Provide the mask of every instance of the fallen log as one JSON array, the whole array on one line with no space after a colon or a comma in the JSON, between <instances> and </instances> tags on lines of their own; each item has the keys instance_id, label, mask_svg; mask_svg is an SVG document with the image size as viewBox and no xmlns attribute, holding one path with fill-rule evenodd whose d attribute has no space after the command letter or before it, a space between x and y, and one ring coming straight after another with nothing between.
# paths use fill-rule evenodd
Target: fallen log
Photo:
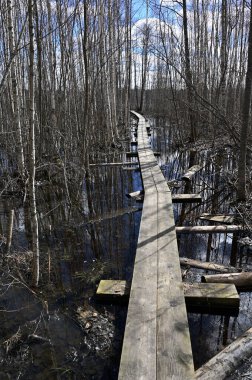
<instances>
[{"instance_id":1,"label":"fallen log","mask_svg":"<svg viewBox=\"0 0 252 380\"><path fill-rule=\"evenodd\" d=\"M202 282L207 283L220 283L233 284L239 289L251 289L252 287L252 272L242 272L238 273L233 273L221 274L207 275L203 275L201 278Z\"/></svg>"},{"instance_id":2,"label":"fallen log","mask_svg":"<svg viewBox=\"0 0 252 380\"><path fill-rule=\"evenodd\" d=\"M200 195L198 194L175 194L173 195L172 196L172 202L175 203L201 203L202 201L202 199Z\"/></svg>"},{"instance_id":3,"label":"fallen log","mask_svg":"<svg viewBox=\"0 0 252 380\"><path fill-rule=\"evenodd\" d=\"M195 166L190 167L187 171L181 178L183 180L187 181L191 181L191 180L196 173L202 169L202 166L198 165L193 165Z\"/></svg>"},{"instance_id":4,"label":"fallen log","mask_svg":"<svg viewBox=\"0 0 252 380\"><path fill-rule=\"evenodd\" d=\"M228 379L230 375L232 375L237 368L238 368L252 356L252 327L244 333L244 334L229 345L222 351L216 355L201 367L195 372L195 380L223 380Z\"/></svg>"},{"instance_id":5,"label":"fallen log","mask_svg":"<svg viewBox=\"0 0 252 380\"><path fill-rule=\"evenodd\" d=\"M216 225L212 226L184 226L176 227L176 232L179 233L232 233L234 232L243 230L245 228L241 225Z\"/></svg>"},{"instance_id":6,"label":"fallen log","mask_svg":"<svg viewBox=\"0 0 252 380\"><path fill-rule=\"evenodd\" d=\"M234 220L234 215L226 214L213 214L203 213L200 217L199 219L201 220L205 220L213 222L223 223L232 224Z\"/></svg>"},{"instance_id":7,"label":"fallen log","mask_svg":"<svg viewBox=\"0 0 252 380\"><path fill-rule=\"evenodd\" d=\"M214 271L225 273L237 272L237 268L231 266L227 266L210 262L202 262L197 260L180 257L180 264L186 266L188 266L196 268Z\"/></svg>"},{"instance_id":8,"label":"fallen log","mask_svg":"<svg viewBox=\"0 0 252 380\"><path fill-rule=\"evenodd\" d=\"M197 283L193 284L183 283L186 305L192 312L194 308L213 311L215 309L239 309L239 296L234 285L226 284L211 284ZM129 299L131 283L123 280L101 280L97 289L96 296L99 300L108 301L124 301Z\"/></svg>"},{"instance_id":9,"label":"fallen log","mask_svg":"<svg viewBox=\"0 0 252 380\"><path fill-rule=\"evenodd\" d=\"M121 166L134 165L138 165L138 162L108 162L106 163L93 163L89 164L90 167L111 166Z\"/></svg>"}]
</instances>

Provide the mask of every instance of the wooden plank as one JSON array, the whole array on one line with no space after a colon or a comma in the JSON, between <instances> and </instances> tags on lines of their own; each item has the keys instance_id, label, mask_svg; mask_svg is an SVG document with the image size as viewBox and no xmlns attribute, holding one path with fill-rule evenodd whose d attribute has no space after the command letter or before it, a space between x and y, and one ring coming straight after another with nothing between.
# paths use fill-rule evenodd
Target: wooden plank
<instances>
[{"instance_id":1,"label":"wooden plank","mask_svg":"<svg viewBox=\"0 0 252 380\"><path fill-rule=\"evenodd\" d=\"M131 198L137 201L138 202L142 202L144 198L144 192L143 190L139 190L139 191L132 192L125 195L129 198Z\"/></svg>"},{"instance_id":2,"label":"wooden plank","mask_svg":"<svg viewBox=\"0 0 252 380\"><path fill-rule=\"evenodd\" d=\"M119 380L132 379L156 379L156 322L157 276L157 245L156 241L157 229L157 223L156 214L153 210L152 206L157 203L157 194L153 186L153 180L151 188L151 178L148 178L148 190L145 189L145 200L144 202L136 255L127 317L121 359L119 375Z\"/></svg>"},{"instance_id":3,"label":"wooden plank","mask_svg":"<svg viewBox=\"0 0 252 380\"><path fill-rule=\"evenodd\" d=\"M138 157L138 152L126 152L126 157L129 157L127 158L132 157Z\"/></svg>"},{"instance_id":4,"label":"wooden plank","mask_svg":"<svg viewBox=\"0 0 252 380\"><path fill-rule=\"evenodd\" d=\"M206 284L202 283L194 284L190 284L184 283L184 289L186 300L186 304L191 306L200 307L206 305L210 308L221 308L225 309L226 307L233 308L239 308L240 300L239 295L236 288L233 284Z\"/></svg>"},{"instance_id":5,"label":"wooden plank","mask_svg":"<svg viewBox=\"0 0 252 380\"><path fill-rule=\"evenodd\" d=\"M195 165L193 166L187 170L185 174L181 177L181 179L187 181L191 181L191 180L196 173L202 169L202 166L198 165Z\"/></svg>"},{"instance_id":6,"label":"wooden plank","mask_svg":"<svg viewBox=\"0 0 252 380\"><path fill-rule=\"evenodd\" d=\"M157 369L160 379L167 379L171 378L178 379L190 379L193 375L194 371L189 330L188 326L185 302L179 259L176 234L175 230L172 201L170 192L158 191L158 283L157 306Z\"/></svg>"},{"instance_id":7,"label":"wooden plank","mask_svg":"<svg viewBox=\"0 0 252 380\"><path fill-rule=\"evenodd\" d=\"M197 194L176 194L172 195L172 202L175 203L201 203L202 201L201 195Z\"/></svg>"},{"instance_id":8,"label":"wooden plank","mask_svg":"<svg viewBox=\"0 0 252 380\"><path fill-rule=\"evenodd\" d=\"M197 260L180 257L180 264L186 266L213 271L221 272L222 273L226 273L237 272L237 268L231 266L227 266L210 262L202 262Z\"/></svg>"},{"instance_id":9,"label":"wooden plank","mask_svg":"<svg viewBox=\"0 0 252 380\"><path fill-rule=\"evenodd\" d=\"M194 374L192 355L181 276L174 223L171 194L169 189L150 147L146 129L146 120L140 115L133 112L139 119L138 128L138 154L145 195L132 283L130 295L128 312L119 373L119 380L132 379L157 380L161 379L188 380L193 378ZM167 216L169 223L167 227Z\"/></svg>"},{"instance_id":10,"label":"wooden plank","mask_svg":"<svg viewBox=\"0 0 252 380\"><path fill-rule=\"evenodd\" d=\"M202 220L206 220L208 221L221 223L232 224L234 221L234 215L214 214L203 213L200 217L199 219Z\"/></svg>"},{"instance_id":11,"label":"wooden plank","mask_svg":"<svg viewBox=\"0 0 252 380\"><path fill-rule=\"evenodd\" d=\"M218 308L239 308L240 297L234 284L218 284L196 283L193 284L183 283L183 290L187 307L206 307L215 309ZM123 280L101 280L97 289L96 296L101 300L106 300L110 302L117 301L126 300L129 298L131 283Z\"/></svg>"},{"instance_id":12,"label":"wooden plank","mask_svg":"<svg viewBox=\"0 0 252 380\"><path fill-rule=\"evenodd\" d=\"M92 164L94 163L89 164L90 167L97 167L110 166L114 167L112 166L121 166L134 165L138 165L138 162L109 162L105 163L98 163Z\"/></svg>"},{"instance_id":13,"label":"wooden plank","mask_svg":"<svg viewBox=\"0 0 252 380\"><path fill-rule=\"evenodd\" d=\"M136 167L122 167L122 170L125 171L132 171L139 172L140 170L140 168L135 166Z\"/></svg>"},{"instance_id":14,"label":"wooden plank","mask_svg":"<svg viewBox=\"0 0 252 380\"><path fill-rule=\"evenodd\" d=\"M243 226L239 225L216 225L214 226L182 226L176 227L176 232L179 233L206 233L232 233L243 230L244 228Z\"/></svg>"},{"instance_id":15,"label":"wooden plank","mask_svg":"<svg viewBox=\"0 0 252 380\"><path fill-rule=\"evenodd\" d=\"M100 282L98 288L96 292L96 296L99 300L103 300L113 302L113 300L127 300L129 297L131 285L131 283L127 281L123 280L100 280Z\"/></svg>"}]
</instances>

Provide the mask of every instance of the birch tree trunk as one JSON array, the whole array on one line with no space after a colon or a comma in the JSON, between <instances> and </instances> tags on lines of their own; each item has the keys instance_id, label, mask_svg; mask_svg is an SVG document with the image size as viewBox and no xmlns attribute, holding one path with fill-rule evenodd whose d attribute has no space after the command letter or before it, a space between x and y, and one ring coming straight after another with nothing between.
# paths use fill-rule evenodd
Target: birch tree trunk
<instances>
[{"instance_id":1,"label":"birch tree trunk","mask_svg":"<svg viewBox=\"0 0 252 380\"><path fill-rule=\"evenodd\" d=\"M252 75L252 7L250 7L250 24L248 44L248 56L246 77L246 81L245 86L243 103L242 120L240 139L240 152L238 166L238 186L237 193L239 201L245 201L246 197L246 168L247 146L247 141L249 130L249 119L251 100Z\"/></svg>"},{"instance_id":2,"label":"birch tree trunk","mask_svg":"<svg viewBox=\"0 0 252 380\"><path fill-rule=\"evenodd\" d=\"M33 275L32 282L33 286L38 286L39 278L39 246L38 229L38 225L36 203L35 180L35 117L34 88L34 35L33 20L34 4L33 0L28 0L28 12L29 34L29 102L29 169L29 205L31 222L32 234L33 267Z\"/></svg>"},{"instance_id":3,"label":"birch tree trunk","mask_svg":"<svg viewBox=\"0 0 252 380\"><path fill-rule=\"evenodd\" d=\"M185 60L185 70L186 82L188 98L189 112L190 134L190 141L193 142L196 140L196 124L195 126L196 120L194 114L193 105L193 101L192 80L192 76L190 58L189 46L188 31L187 5L187 4L186 0L183 0L183 26L184 38Z\"/></svg>"},{"instance_id":4,"label":"birch tree trunk","mask_svg":"<svg viewBox=\"0 0 252 380\"><path fill-rule=\"evenodd\" d=\"M20 173L22 178L24 178L24 169L25 171L24 156L23 143L21 126L20 119L20 109L18 95L18 87L16 69L15 46L14 41L13 22L13 18L12 14L13 10L13 4L12 0L7 0L8 16L8 20L9 42L10 60L12 60L11 67L11 95L12 111L14 128L17 134L18 148L18 164Z\"/></svg>"}]
</instances>

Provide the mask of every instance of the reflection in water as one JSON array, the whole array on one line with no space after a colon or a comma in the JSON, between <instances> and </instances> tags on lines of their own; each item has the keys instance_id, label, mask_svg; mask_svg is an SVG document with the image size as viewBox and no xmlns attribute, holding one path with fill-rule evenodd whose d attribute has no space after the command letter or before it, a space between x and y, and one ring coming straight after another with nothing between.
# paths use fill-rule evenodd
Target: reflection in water
<instances>
[{"instance_id":1,"label":"reflection in water","mask_svg":"<svg viewBox=\"0 0 252 380\"><path fill-rule=\"evenodd\" d=\"M5 249L4 239L8 230L7 217L10 210L15 209L14 227L11 251L8 258L8 263L1 273L0 302L0 324L1 328L0 351L0 376L4 370L6 378L35 379L116 379L119 363L123 332L126 315L126 306L100 305L93 298L99 279L131 279L141 214L134 200L128 198L124 195L142 188L140 174L133 170L124 170L123 166L114 167L96 166L91 169L88 177L84 181L72 166L67 174L68 196L64 196L66 176L56 172L53 165L53 169L48 175L48 179L38 182L38 208L40 221L42 282L41 290L36 294L26 286L30 279L32 258L25 233L25 214L20 198L7 199L1 198L0 209L0 248ZM236 166L230 147L223 147L222 152L209 150L201 143L196 150L181 149L177 151L172 144L176 131L166 126L166 120L159 119L157 123L152 119L153 131L151 142L154 150L162 153L159 162L166 179L173 182L173 193L193 192L202 194L203 204L174 205L175 220L178 224L193 225L205 223L198 218L203 213L233 213L232 202L232 189L226 185L226 180ZM241 305L238 317L189 313L189 321L196 369L252 325L250 293L241 293ZM225 264L233 263L246 269L251 269L251 257L247 248L243 248L243 256L234 244L232 256L232 235L214 234L210 235L180 235L179 248L181 256ZM203 167L190 184L183 183L180 179L183 173L195 163ZM113 152L108 157L96 154L92 162L122 162L127 160L121 152ZM203 270L192 269L187 273L186 282L200 281Z\"/></svg>"},{"instance_id":2,"label":"reflection in water","mask_svg":"<svg viewBox=\"0 0 252 380\"><path fill-rule=\"evenodd\" d=\"M201 213L236 214L233 205L233 191L229 181L232 177L236 167L236 163L231 150L229 146L214 150L207 149L204 145L198 147L197 152L192 154L192 150L175 150L170 142L173 137L170 128L162 128L159 122L157 132L154 128L154 140L152 144L156 147L159 140L159 148L162 153L160 160L162 170L168 181L176 180L176 186L172 187L172 193L200 193L203 199L202 204L183 205L175 204L174 209L175 219L178 225L199 225L203 223L212 223L199 220ZM252 296L250 292L240 293L240 309L238 317L189 313L188 315L195 367L197 368L204 363L252 326L251 304ZM240 247L237 243L237 238L243 236L243 231L239 236L230 234L192 235L181 235L179 241L179 251L181 256L204 261L211 261L226 265L230 264L248 270L252 269L251 249ZM187 169L194 164L202 165L203 169L197 173L191 184L183 183L180 179ZM192 268L187 274L186 282L201 282L201 276L205 271ZM246 250L245 256L241 253ZM155 128L155 120L153 122ZM238 219L238 223L242 222Z\"/></svg>"},{"instance_id":3,"label":"reflection in water","mask_svg":"<svg viewBox=\"0 0 252 380\"><path fill-rule=\"evenodd\" d=\"M98 167L91 169L89 178L84 181L82 194L79 190L74 179L69 180L68 187L71 198L71 206L68 199L65 199L60 176L54 175L52 183L48 182L38 185L38 207L40 223L41 249L41 290L36 294L26 286L31 275L32 254L29 249L24 210L19 199L14 203L15 199L1 201L0 225L4 237L7 232L7 220L10 207L15 208L15 221L11 252L6 268L1 272L0 306L1 311L0 318L1 333L0 348L0 379L3 371L5 378L34 379L116 379L118 370L123 331L126 315L126 306L104 306L96 303L94 296L99 281L106 278L127 279L131 278L141 213L133 200L127 198L124 194L137 190L141 185L139 172L124 170L123 166L115 167ZM126 158L117 156L109 158L117 162ZM11 276L8 270L8 266L12 267ZM4 241L1 248L5 248Z\"/></svg>"}]
</instances>

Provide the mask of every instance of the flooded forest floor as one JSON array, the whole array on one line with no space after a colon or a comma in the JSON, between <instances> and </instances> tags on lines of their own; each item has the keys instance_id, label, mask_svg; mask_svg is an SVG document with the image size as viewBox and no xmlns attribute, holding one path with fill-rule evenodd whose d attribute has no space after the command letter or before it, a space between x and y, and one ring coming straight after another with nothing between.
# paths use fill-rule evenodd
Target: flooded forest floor
<instances>
[{"instance_id":1,"label":"flooded forest floor","mask_svg":"<svg viewBox=\"0 0 252 380\"><path fill-rule=\"evenodd\" d=\"M56 160L48 168L49 174L47 179L38 179L37 186L41 257L41 281L39 289L35 291L29 287L32 269L32 254L29 248L22 197L15 183L6 189L6 183L1 184L0 213L1 276L0 291L0 379L97 379L110 380L117 379L124 328L128 305L101 304L94 298L100 279L131 279L141 216L141 204L127 197L127 193L142 189L141 176L135 165L137 158L126 158L125 152L137 148L129 146L133 134L124 136L117 146L111 147L105 152L96 150L90 157L92 165L88 182L82 181L81 192L77 184L73 165L64 166ZM173 129L163 120L151 119L152 129L151 141L154 151L160 152L159 163L173 193L200 193L203 200L201 204L174 205L175 220L178 225L199 225L207 223L199 219L201 213L213 213L234 214L245 227L249 224L252 204L236 205L235 192L237 166L236 153L231 145L223 142L210 147L202 140L192 147L176 147ZM252 326L251 292L242 292L239 316L188 313L195 367L197 368ZM250 232L246 228L239 234L181 235L178 241L180 256L199 260L234 265L247 271L252 271L252 248ZM181 175L191 166L196 164L202 167L189 185L181 180ZM14 210L14 226L11 249L6 253L6 240L11 210ZM184 272L184 281L189 282L200 282L203 270L191 269ZM120 163L132 160L132 165L105 166L98 163ZM238 372L235 378L245 378ZM248 371L249 362L243 373ZM132 128L136 124L132 119Z\"/></svg>"}]
</instances>

